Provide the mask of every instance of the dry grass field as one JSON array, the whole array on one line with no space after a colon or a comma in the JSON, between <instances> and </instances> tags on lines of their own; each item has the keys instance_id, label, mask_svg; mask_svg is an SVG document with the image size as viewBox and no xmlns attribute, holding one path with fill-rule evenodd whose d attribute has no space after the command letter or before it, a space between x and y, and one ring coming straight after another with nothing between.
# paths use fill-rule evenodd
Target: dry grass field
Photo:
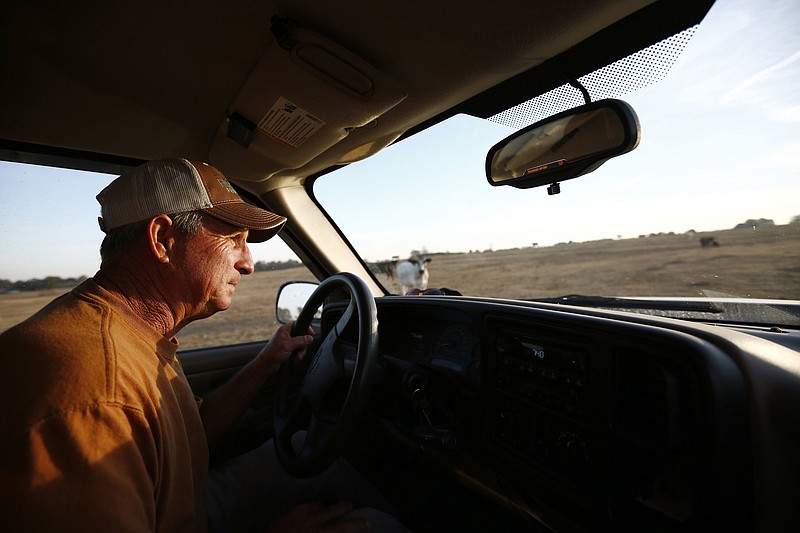
<instances>
[{"instance_id":1,"label":"dry grass field","mask_svg":"<svg viewBox=\"0 0 800 533\"><path fill-rule=\"evenodd\" d=\"M800 299L800 224L749 229L718 231L694 235L661 235L635 239L609 240L564 244L543 248L530 248L483 253L434 256L430 266L430 286L453 288L477 296L501 295L514 298L558 296L568 294L631 296L723 296ZM714 236L720 246L702 248L698 242L702 236Z\"/></svg>"},{"instance_id":2,"label":"dry grass field","mask_svg":"<svg viewBox=\"0 0 800 533\"><path fill-rule=\"evenodd\" d=\"M800 224L749 229L716 231L694 235L661 235L639 238L562 244L550 247L530 248L467 254L431 254L429 286L456 289L467 295L515 298L558 296L566 294L692 296L735 296L739 297L800 299ZM237 289L234 303L229 310L189 326L180 335L182 349L268 339L278 325L275 319L275 296L281 284L289 280L314 280L304 266L292 269L257 273L244 279ZM63 291L62 290L0 295L0 332L36 311ZM702 248L698 242L701 236L714 236L720 246ZM388 290L398 289L383 278Z\"/></svg>"}]
</instances>

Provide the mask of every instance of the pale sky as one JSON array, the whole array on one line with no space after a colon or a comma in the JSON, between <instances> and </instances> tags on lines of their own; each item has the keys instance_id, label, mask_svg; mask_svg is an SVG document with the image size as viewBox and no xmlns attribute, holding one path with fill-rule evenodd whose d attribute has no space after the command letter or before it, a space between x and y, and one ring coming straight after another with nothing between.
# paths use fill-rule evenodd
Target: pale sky
<instances>
[{"instance_id":1,"label":"pale sky","mask_svg":"<svg viewBox=\"0 0 800 533\"><path fill-rule=\"evenodd\" d=\"M446 126L445 141L430 142L424 132L393 146L373 158L334 173L328 183L323 177L317 187L322 203L337 202L341 207L329 210L347 235L361 234L354 244L370 261L406 255L413 249L427 248L431 252L459 252L541 245L664 232L709 231L732 228L747 219L767 218L784 225L800 212L800 3L795 1L719 0L664 80L621 97L635 108L641 123L642 139L638 149L610 161L594 173L561 184L562 194L549 197L544 188L526 190L488 186L483 173L486 150L513 130L464 117ZM395 201L372 206L361 201L356 209L347 191L371 188L376 196L392 195ZM439 157L433 167L419 154L446 144L451 151ZM401 222L406 219L425 222L413 233ZM389 186L372 178L389 174L396 178ZM341 187L340 175L351 174L352 186Z\"/></svg>"},{"instance_id":2,"label":"pale sky","mask_svg":"<svg viewBox=\"0 0 800 533\"><path fill-rule=\"evenodd\" d=\"M431 252L458 252L548 244L674 231L728 229L749 218L770 218L783 225L800 211L800 1L790 0L719 0L665 80L622 97L636 109L642 126L642 142L635 151L608 162L597 172L562 183L562 194L549 197L543 188L525 190L489 186L483 173L486 150L513 130L463 116L443 126L446 143L421 133L375 156L319 180L316 193L365 259L374 261L424 248ZM99 246L103 235L95 221L100 209L94 197L114 176L0 162L0 279L21 280L49 276L92 276L99 265ZM280 240L251 247L256 260L285 260L293 255ZM369 191L370 201L358 200L351 193L359 188ZM439 183L444 175L454 179Z\"/></svg>"}]
</instances>

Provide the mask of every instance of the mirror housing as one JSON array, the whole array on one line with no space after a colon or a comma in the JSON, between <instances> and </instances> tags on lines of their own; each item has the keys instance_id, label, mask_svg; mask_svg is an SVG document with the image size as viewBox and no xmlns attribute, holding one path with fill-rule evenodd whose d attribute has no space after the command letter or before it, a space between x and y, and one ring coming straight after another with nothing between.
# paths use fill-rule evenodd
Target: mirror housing
<instances>
[{"instance_id":1,"label":"mirror housing","mask_svg":"<svg viewBox=\"0 0 800 533\"><path fill-rule=\"evenodd\" d=\"M279 323L284 324L288 323L297 319L300 313L319 284L315 282L299 281L290 281L281 285L278 291L276 302L276 318ZM322 308L320 305L312 320L312 326L319 324L321 318Z\"/></svg>"},{"instance_id":2,"label":"mirror housing","mask_svg":"<svg viewBox=\"0 0 800 533\"><path fill-rule=\"evenodd\" d=\"M609 159L631 151L638 145L640 138L639 121L632 107L624 101L613 99L604 99L559 113L518 131L496 144L489 150L486 161L486 172L489 183L494 186L509 185L518 188L530 188L548 185L550 194L558 193L558 183L593 171Z\"/></svg>"}]
</instances>

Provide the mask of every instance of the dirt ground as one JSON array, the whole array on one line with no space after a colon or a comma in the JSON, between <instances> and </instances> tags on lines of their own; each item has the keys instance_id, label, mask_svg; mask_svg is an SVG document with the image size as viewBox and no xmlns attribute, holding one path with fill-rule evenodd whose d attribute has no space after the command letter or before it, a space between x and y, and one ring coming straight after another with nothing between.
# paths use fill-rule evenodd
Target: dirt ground
<instances>
[{"instance_id":1,"label":"dirt ground","mask_svg":"<svg viewBox=\"0 0 800 533\"><path fill-rule=\"evenodd\" d=\"M456 289L467 295L518 298L557 296L571 294L633 296L637 295L682 296L728 296L762 298L800 299L800 224L712 232L693 235L658 235L639 238L562 244L550 247L530 248L466 254L431 254L429 286ZM257 273L244 279L237 288L234 304L227 311L188 326L179 336L182 349L268 339L278 326L275 316L275 297L281 284L289 280L314 280L304 266L292 269ZM35 312L64 291L50 290L0 295L0 332ZM718 246L700 247L700 238L713 236ZM380 278L389 290L396 291L397 287L385 278Z\"/></svg>"}]
</instances>

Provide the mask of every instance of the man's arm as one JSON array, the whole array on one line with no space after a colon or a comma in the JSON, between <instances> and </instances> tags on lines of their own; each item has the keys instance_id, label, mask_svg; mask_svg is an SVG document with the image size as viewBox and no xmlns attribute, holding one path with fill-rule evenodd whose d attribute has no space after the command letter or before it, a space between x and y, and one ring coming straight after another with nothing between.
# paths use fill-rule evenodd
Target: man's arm
<instances>
[{"instance_id":1,"label":"man's arm","mask_svg":"<svg viewBox=\"0 0 800 533\"><path fill-rule=\"evenodd\" d=\"M200 412L208 442L212 442L230 428L250 404L270 376L274 375L282 363L297 349L296 361L301 361L313 339L310 327L307 335L292 337L291 333L294 323L282 325L261 351L258 356L221 387L204 397Z\"/></svg>"}]
</instances>

